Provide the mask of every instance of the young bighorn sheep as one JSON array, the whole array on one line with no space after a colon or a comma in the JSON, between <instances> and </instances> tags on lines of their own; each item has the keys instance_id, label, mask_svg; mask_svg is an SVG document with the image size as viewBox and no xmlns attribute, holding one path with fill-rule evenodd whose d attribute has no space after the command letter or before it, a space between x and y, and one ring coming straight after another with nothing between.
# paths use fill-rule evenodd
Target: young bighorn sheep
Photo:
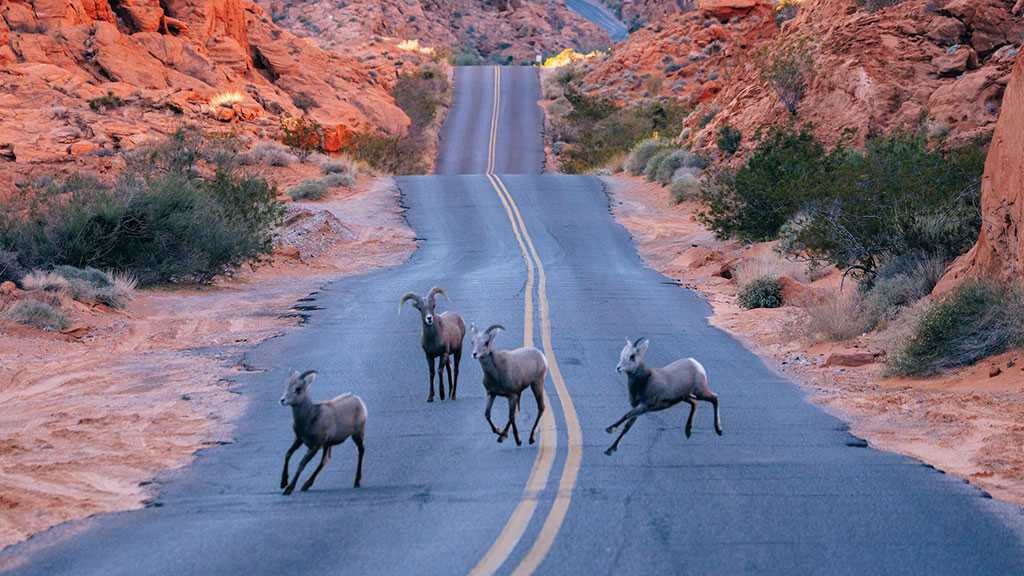
<instances>
[{"instance_id":1,"label":"young bighorn sheep","mask_svg":"<svg viewBox=\"0 0 1024 576\"><path fill-rule=\"evenodd\" d=\"M621 434L606 451L607 456L614 454L622 438L641 414L666 409L682 401L688 402L691 407L685 430L686 437L690 437L699 399L711 403L714 407L714 426L718 435L722 435L717 396L708 389L706 372L702 365L692 358L681 359L662 368L648 367L643 359L649 343L648 338L641 338L634 342L626 341L615 371L627 373L630 404L633 408L605 431L611 435L621 423L626 422Z\"/></svg>"},{"instance_id":2,"label":"young bighorn sheep","mask_svg":"<svg viewBox=\"0 0 1024 576\"><path fill-rule=\"evenodd\" d=\"M434 402L434 380L435 374L434 359L438 358L437 372L439 379L440 400L445 400L444 377L444 369L448 370L449 396L453 401L456 397L459 369L465 332L465 323L455 311L447 311L439 315L435 314L436 295L441 293L451 303L450 299L442 288L435 286L430 290L425 299L412 292L407 293L400 299L399 310L400 315L404 303L411 300L414 307L420 312L422 324L421 344L428 363L430 378L430 390L427 402ZM452 371L452 359L454 359L454 379Z\"/></svg>"},{"instance_id":3,"label":"young bighorn sheep","mask_svg":"<svg viewBox=\"0 0 1024 576\"><path fill-rule=\"evenodd\" d=\"M354 485L359 488L364 451L364 433L367 414L365 406L359 397L347 393L325 402L313 403L307 390L318 374L314 371L298 372L293 370L286 382L284 394L280 400L281 405L291 407L293 416L293 430L296 438L286 454L280 485L286 496L293 492L300 475L307 464L319 449L323 451L321 461L312 475L301 488L304 492L311 487L330 457L333 446L343 443L348 437L352 438L358 450L358 462ZM301 460L294 477L289 485L289 461L294 452L304 443L308 450Z\"/></svg>"},{"instance_id":4,"label":"young bighorn sheep","mask_svg":"<svg viewBox=\"0 0 1024 576\"><path fill-rule=\"evenodd\" d=\"M471 324L473 350L473 357L479 360L483 371L483 384L488 395L485 416L494 433L498 435L497 441L501 443L507 436L511 425L516 445L522 445L515 419L519 408L520 395L528 386L532 389L538 408L538 413L530 434L529 443L534 443L538 424L545 409L543 385L548 366L545 356L537 348L527 347L511 350L494 350L493 341L498 331L505 329L499 325L492 325L482 332L477 332L475 325ZM491 409L496 396L508 397L509 407L509 420L504 429L500 432L491 420Z\"/></svg>"}]
</instances>

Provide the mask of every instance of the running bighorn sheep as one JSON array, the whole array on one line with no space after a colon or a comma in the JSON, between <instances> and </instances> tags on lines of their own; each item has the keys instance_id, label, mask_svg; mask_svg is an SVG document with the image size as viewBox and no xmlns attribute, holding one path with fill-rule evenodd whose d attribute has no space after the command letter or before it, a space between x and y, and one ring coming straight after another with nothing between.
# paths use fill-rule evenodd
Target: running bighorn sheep
<instances>
[{"instance_id":1,"label":"running bighorn sheep","mask_svg":"<svg viewBox=\"0 0 1024 576\"><path fill-rule=\"evenodd\" d=\"M714 407L714 426L718 435L722 435L717 396L708 389L706 372L702 365L692 358L681 359L663 368L653 368L646 365L644 358L649 342L648 338L641 338L634 342L628 340L620 355L620 360L616 368L617 373L627 373L630 404L633 408L605 431L610 434L625 421L625 426L616 440L606 451L607 456L614 454L622 438L641 414L666 409L682 401L688 402L691 407L685 430L686 437L690 437L699 399L711 403Z\"/></svg>"},{"instance_id":2,"label":"running bighorn sheep","mask_svg":"<svg viewBox=\"0 0 1024 576\"><path fill-rule=\"evenodd\" d=\"M483 384L488 395L485 416L500 444L507 436L511 425L516 444L521 446L521 441L515 420L519 407L520 395L528 386L532 389L538 408L538 413L529 438L529 444L534 443L536 431L542 415L545 409L543 385L548 366L545 356L537 348L527 347L511 350L495 350L492 345L498 330L504 330L501 325L493 325L482 332L477 332L475 325L471 324L473 351L473 357L479 360L483 371ZM491 420L491 409L496 396L508 397L509 407L509 420L504 429L500 432Z\"/></svg>"},{"instance_id":3,"label":"running bighorn sheep","mask_svg":"<svg viewBox=\"0 0 1024 576\"><path fill-rule=\"evenodd\" d=\"M284 394L280 400L281 405L291 407L293 416L293 428L296 438L286 454L280 485L286 496L293 492L300 475L307 464L319 449L323 451L321 461L312 475L301 488L304 492L311 487L330 457L333 446L342 443L351 436L358 450L358 462L354 485L359 488L364 451L364 433L367 414L365 406L359 397L346 393L326 402L314 403L309 396L308 389L318 374L314 371L298 372L293 370L286 382ZM304 443L308 450L301 460L294 477L289 484L289 461L294 452Z\"/></svg>"},{"instance_id":4,"label":"running bighorn sheep","mask_svg":"<svg viewBox=\"0 0 1024 576\"><path fill-rule=\"evenodd\" d=\"M435 286L430 290L425 299L412 292L406 293L399 302L399 315L405 302L411 300L413 305L420 313L422 321L421 344L428 363L430 378L430 390L427 402L434 402L434 380L435 374L434 359L439 358L437 369L439 380L440 400L445 400L444 377L444 370L447 369L450 399L455 400L464 337L466 332L464 321L455 311L447 311L439 315L435 314L436 295L441 293L451 303L450 299L443 289ZM452 359L454 359L454 379L452 371Z\"/></svg>"}]
</instances>

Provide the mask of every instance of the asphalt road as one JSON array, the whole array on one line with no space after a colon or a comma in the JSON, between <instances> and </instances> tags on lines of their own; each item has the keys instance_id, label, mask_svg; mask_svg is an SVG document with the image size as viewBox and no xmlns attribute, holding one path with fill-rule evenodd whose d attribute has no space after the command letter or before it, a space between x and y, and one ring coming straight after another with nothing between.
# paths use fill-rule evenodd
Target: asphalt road
<instances>
[{"instance_id":1,"label":"asphalt road","mask_svg":"<svg viewBox=\"0 0 1024 576\"><path fill-rule=\"evenodd\" d=\"M538 175L540 146L536 75L530 69L502 68L496 101L494 68L458 69L456 101L444 133L437 175L399 178L410 224L424 240L411 259L401 266L334 282L313 295L316 307L306 326L258 347L245 362L262 370L239 381L250 408L237 422L234 444L203 450L193 466L161 476L158 506L62 526L0 555L13 574L67 575L162 574L667 574L1024 574L1020 509L995 502L965 483L905 457L870 449L732 338L706 323L709 307L698 297L644 266L628 234L614 222L600 181L592 177ZM552 419L537 445L497 444L484 419L480 366L466 353L457 401L427 403L427 372L419 344L419 319L411 308L396 316L398 298L408 290L424 292L437 283L446 288L466 322L505 324L498 347L519 346L526 338L545 351L552 369L546 387ZM287 369L319 369L311 394L321 400L349 390L363 397L369 412L362 488L352 489L356 450L350 443L334 448L332 459L311 491L284 497L277 487L284 452L290 443L291 412L277 404ZM710 406L701 405L692 439L683 435L685 408L642 416L613 457L603 453L613 439L603 429L628 410L624 378L613 371L625 337L650 337L648 359L657 364L692 355L702 362L721 401L724 437L714 435ZM527 397L518 420L526 430L537 412ZM522 174L462 174L492 166ZM500 423L506 413L501 399L494 410Z\"/></svg>"},{"instance_id":2,"label":"asphalt road","mask_svg":"<svg viewBox=\"0 0 1024 576\"><path fill-rule=\"evenodd\" d=\"M628 31L627 27L605 8L589 0L565 0L566 5L571 9L586 19L589 20L604 29L613 42L620 42L625 40L628 36Z\"/></svg>"}]
</instances>

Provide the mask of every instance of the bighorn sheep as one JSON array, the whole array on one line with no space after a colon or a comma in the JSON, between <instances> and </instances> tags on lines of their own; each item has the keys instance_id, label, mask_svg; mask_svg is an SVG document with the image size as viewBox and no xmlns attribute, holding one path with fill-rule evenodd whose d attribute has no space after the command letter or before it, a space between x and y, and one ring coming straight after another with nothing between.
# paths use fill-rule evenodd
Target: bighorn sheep
<instances>
[{"instance_id":1,"label":"bighorn sheep","mask_svg":"<svg viewBox=\"0 0 1024 576\"><path fill-rule=\"evenodd\" d=\"M626 422L621 434L606 451L607 456L614 454L622 438L630 429L638 416L647 412L663 410L684 400L692 406L685 429L686 436L690 437L699 399L709 402L714 406L714 426L718 435L722 435L717 396L708 389L706 372L702 365L692 358L681 359L663 368L653 368L646 365L644 358L649 342L648 338L641 338L634 342L626 341L615 371L627 373L630 404L633 408L605 431L611 435L621 423Z\"/></svg>"},{"instance_id":2,"label":"bighorn sheep","mask_svg":"<svg viewBox=\"0 0 1024 576\"><path fill-rule=\"evenodd\" d=\"M543 385L548 366L545 356L537 348L527 347L511 350L495 350L492 345L498 330L504 330L501 325L493 325L482 332L477 332L475 325L471 323L473 350L473 357L479 360L483 371L483 384L488 395L485 416L494 433L498 435L497 441L501 443L507 436L511 425L516 444L521 446L521 439L515 422L521 393L528 387L532 389L538 408L538 413L529 438L529 444L534 443L538 424L545 409ZM496 396L508 397L509 407L509 420L504 429L500 432L491 420L491 409Z\"/></svg>"},{"instance_id":3,"label":"bighorn sheep","mask_svg":"<svg viewBox=\"0 0 1024 576\"><path fill-rule=\"evenodd\" d=\"M295 440L286 453L281 480L281 487L286 495L291 494L304 468L318 450L323 450L321 461L312 475L302 486L303 492L310 488L329 459L333 446L342 443L351 436L358 450L358 462L354 485L359 488L364 451L364 433L367 414L365 406L359 397L346 393L326 402L314 403L309 396L308 389L318 374L314 371L298 372L293 370L286 382L284 394L280 400L281 405L292 407ZM304 443L308 450L301 460L294 477L289 485L289 461L294 452Z\"/></svg>"},{"instance_id":4,"label":"bighorn sheep","mask_svg":"<svg viewBox=\"0 0 1024 576\"><path fill-rule=\"evenodd\" d=\"M435 374L434 359L439 358L437 369L439 380L440 400L445 400L444 379L444 370L448 369L449 395L453 401L456 397L459 369L465 332L465 323L455 311L447 311L439 315L435 315L436 294L442 294L451 303L450 299L442 288L435 286L430 290L425 299L412 292L406 293L401 299L399 305L399 315L405 302L411 300L413 305L420 313L422 321L421 344L428 363L430 378L430 390L427 402L434 402L434 380ZM454 379L452 371L452 357L454 361Z\"/></svg>"}]
</instances>

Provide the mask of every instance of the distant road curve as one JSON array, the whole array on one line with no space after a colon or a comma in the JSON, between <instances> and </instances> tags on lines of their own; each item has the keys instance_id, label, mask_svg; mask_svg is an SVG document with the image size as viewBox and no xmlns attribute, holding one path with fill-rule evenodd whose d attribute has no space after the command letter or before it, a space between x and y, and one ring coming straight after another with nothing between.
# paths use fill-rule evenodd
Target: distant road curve
<instances>
[{"instance_id":1,"label":"distant road curve","mask_svg":"<svg viewBox=\"0 0 1024 576\"><path fill-rule=\"evenodd\" d=\"M605 8L587 0L565 0L565 3L574 11L584 18L594 23L604 29L613 42L621 42L627 39L628 35L628 28Z\"/></svg>"}]
</instances>

